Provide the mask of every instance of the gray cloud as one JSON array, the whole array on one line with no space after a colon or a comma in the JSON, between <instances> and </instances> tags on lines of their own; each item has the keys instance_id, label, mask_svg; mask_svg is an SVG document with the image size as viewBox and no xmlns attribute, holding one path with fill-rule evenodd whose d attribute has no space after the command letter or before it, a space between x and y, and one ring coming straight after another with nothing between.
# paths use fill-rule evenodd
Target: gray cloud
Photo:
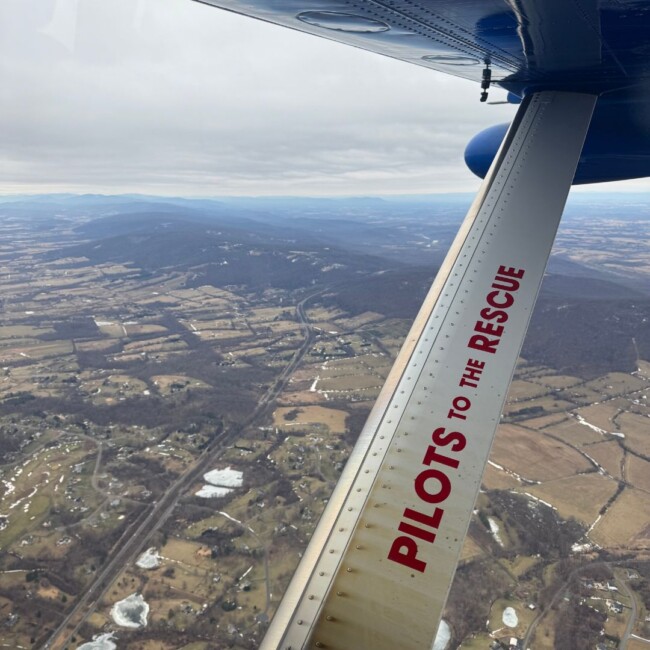
<instances>
[{"instance_id":1,"label":"gray cloud","mask_svg":"<svg viewBox=\"0 0 650 650\"><path fill-rule=\"evenodd\" d=\"M461 157L467 141L482 128L511 119L513 106L485 106L478 103L479 88L468 82L183 0L5 0L0 8L0 133L0 191L130 191L191 194L310 194L454 191L474 190L479 184L465 167Z\"/></svg>"}]
</instances>

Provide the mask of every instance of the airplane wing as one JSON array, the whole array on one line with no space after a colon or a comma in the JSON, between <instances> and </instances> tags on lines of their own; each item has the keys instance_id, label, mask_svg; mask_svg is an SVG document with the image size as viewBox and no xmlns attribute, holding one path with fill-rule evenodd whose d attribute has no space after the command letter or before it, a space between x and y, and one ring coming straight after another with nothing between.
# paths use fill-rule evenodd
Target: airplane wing
<instances>
[{"instance_id":1,"label":"airplane wing","mask_svg":"<svg viewBox=\"0 0 650 650\"><path fill-rule=\"evenodd\" d=\"M198 0L219 7L474 80L485 92L493 82L525 99L493 159L482 186L408 336L262 644L264 650L310 648L393 650L431 648L455 569L516 360L523 341L554 238L594 111L603 108L615 116L617 104L626 107L626 115L647 107L650 87L650 0L274 0ZM647 158L648 123L641 117L632 129L644 144ZM598 168L602 180L620 173L606 156ZM650 173L648 165L635 173Z\"/></svg>"}]
</instances>

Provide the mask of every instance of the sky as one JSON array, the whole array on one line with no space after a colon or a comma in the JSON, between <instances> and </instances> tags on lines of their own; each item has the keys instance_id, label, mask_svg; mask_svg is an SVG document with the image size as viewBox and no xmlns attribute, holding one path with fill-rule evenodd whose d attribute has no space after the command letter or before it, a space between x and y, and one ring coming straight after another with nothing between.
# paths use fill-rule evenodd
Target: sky
<instances>
[{"instance_id":1,"label":"sky","mask_svg":"<svg viewBox=\"0 0 650 650\"><path fill-rule=\"evenodd\" d=\"M511 120L516 107L480 104L477 84L209 7L190 0L1 0L0 17L0 194L50 192L140 193L193 196L246 195L370 195L477 191L480 182L464 166L463 152L471 137L486 127ZM649 180L607 185L601 189L650 190ZM504 99L504 93L496 89L490 99Z\"/></svg>"}]
</instances>

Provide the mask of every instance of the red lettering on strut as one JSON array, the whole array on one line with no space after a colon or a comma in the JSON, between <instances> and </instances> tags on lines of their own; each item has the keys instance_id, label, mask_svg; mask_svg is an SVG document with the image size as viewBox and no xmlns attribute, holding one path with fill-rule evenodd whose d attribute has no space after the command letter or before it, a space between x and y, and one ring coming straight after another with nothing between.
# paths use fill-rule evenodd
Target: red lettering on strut
<instances>
[{"instance_id":1,"label":"red lettering on strut","mask_svg":"<svg viewBox=\"0 0 650 650\"><path fill-rule=\"evenodd\" d=\"M400 536L395 539L392 544L388 555L388 559L403 565L413 570L423 573L426 567L426 563L417 558L418 550L418 545L411 537L405 536Z\"/></svg>"},{"instance_id":2,"label":"red lettering on strut","mask_svg":"<svg viewBox=\"0 0 650 650\"><path fill-rule=\"evenodd\" d=\"M505 330L503 323L507 323L509 316L507 310L515 303L514 293L520 289L522 279L525 273L525 269L518 269L501 265L491 286L491 290L487 295L486 300L488 307L481 309L480 314L482 320L478 320L473 328L475 333L470 338L468 344L469 348L490 354L495 354ZM470 378L468 384L460 384L476 388L471 382L478 383ZM494 319L499 325L492 323Z\"/></svg>"}]
</instances>

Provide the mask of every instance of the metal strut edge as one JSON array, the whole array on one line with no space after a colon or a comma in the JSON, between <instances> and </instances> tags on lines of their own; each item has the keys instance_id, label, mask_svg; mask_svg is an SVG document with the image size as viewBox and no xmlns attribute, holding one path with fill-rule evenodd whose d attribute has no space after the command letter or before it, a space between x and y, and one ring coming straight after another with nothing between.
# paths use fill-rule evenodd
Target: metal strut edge
<instances>
[{"instance_id":1,"label":"metal strut edge","mask_svg":"<svg viewBox=\"0 0 650 650\"><path fill-rule=\"evenodd\" d=\"M528 96L523 102L503 144L429 292L343 472L261 646L262 650L317 648L349 650L411 650L431 648L450 587L507 392L579 158L596 99L593 95L546 91Z\"/></svg>"}]
</instances>

